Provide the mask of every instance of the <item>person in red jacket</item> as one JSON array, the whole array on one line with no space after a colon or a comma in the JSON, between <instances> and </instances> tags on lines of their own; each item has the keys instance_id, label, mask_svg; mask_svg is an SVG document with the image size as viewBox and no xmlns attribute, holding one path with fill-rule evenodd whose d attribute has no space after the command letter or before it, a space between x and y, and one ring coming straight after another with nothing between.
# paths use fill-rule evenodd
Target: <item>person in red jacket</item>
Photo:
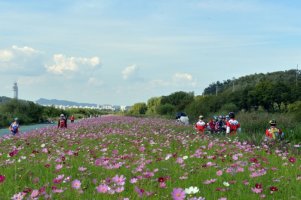
<instances>
[{"instance_id":1,"label":"person in red jacket","mask_svg":"<svg viewBox=\"0 0 301 200\"><path fill-rule=\"evenodd\" d=\"M195 127L198 132L198 133L203 135L206 127L206 124L203 120L203 116L201 115L199 116L199 120L195 125Z\"/></svg>"},{"instance_id":2,"label":"person in red jacket","mask_svg":"<svg viewBox=\"0 0 301 200\"><path fill-rule=\"evenodd\" d=\"M284 138L284 134L281 129L277 128L276 125L277 125L276 120L272 119L274 120L270 120L269 125L270 123L270 128L268 129L266 129L265 136L266 134L266 139L270 140L274 140L278 139L282 140Z\"/></svg>"},{"instance_id":3,"label":"person in red jacket","mask_svg":"<svg viewBox=\"0 0 301 200\"><path fill-rule=\"evenodd\" d=\"M236 135L237 131L240 131L240 124L235 118L235 114L232 112L229 113L229 118L231 118L227 121L226 126L226 134L228 134L232 136L232 135Z\"/></svg>"},{"instance_id":4,"label":"person in red jacket","mask_svg":"<svg viewBox=\"0 0 301 200\"><path fill-rule=\"evenodd\" d=\"M209 128L211 133L215 133L215 121L211 118L209 122L207 124L208 130Z\"/></svg>"},{"instance_id":5,"label":"person in red jacket","mask_svg":"<svg viewBox=\"0 0 301 200\"><path fill-rule=\"evenodd\" d=\"M71 123L74 123L75 118L73 114L70 118Z\"/></svg>"},{"instance_id":6,"label":"person in red jacket","mask_svg":"<svg viewBox=\"0 0 301 200\"><path fill-rule=\"evenodd\" d=\"M58 122L58 128L67 128L67 118L63 115L65 114L61 114L59 119Z\"/></svg>"}]
</instances>

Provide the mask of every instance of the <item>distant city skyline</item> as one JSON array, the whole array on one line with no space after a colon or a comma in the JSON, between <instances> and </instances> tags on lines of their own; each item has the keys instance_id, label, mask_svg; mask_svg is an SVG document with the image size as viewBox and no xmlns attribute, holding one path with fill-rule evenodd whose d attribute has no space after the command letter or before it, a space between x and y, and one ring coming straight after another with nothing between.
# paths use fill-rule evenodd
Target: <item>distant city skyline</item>
<instances>
[{"instance_id":1,"label":"distant city skyline","mask_svg":"<svg viewBox=\"0 0 301 200\"><path fill-rule=\"evenodd\" d=\"M263 73L296 69L301 57L301 2L296 0L287 1L273 0L262 1L258 0L193 0L189 1L177 0L154 0L150 1L132 0L128 1L118 0L69 0L61 1L57 0L41 2L37 0L19 1L0 1L0 24L1 28L0 59L0 96L13 97L12 85L18 82L18 98L35 101L40 98L57 99L79 102L119 105L132 105L138 102L147 102L148 98L171 94L177 91L193 92L199 96L209 84L256 73Z\"/></svg>"}]
</instances>

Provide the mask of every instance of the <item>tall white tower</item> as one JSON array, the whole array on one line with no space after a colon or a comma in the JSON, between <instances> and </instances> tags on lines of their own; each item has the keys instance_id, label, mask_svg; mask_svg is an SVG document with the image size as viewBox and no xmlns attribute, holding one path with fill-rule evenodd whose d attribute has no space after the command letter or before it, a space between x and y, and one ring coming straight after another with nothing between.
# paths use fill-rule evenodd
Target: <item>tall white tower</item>
<instances>
[{"instance_id":1,"label":"tall white tower","mask_svg":"<svg viewBox=\"0 0 301 200\"><path fill-rule=\"evenodd\" d=\"M13 86L14 96L15 99L18 99L18 86L16 81Z\"/></svg>"}]
</instances>

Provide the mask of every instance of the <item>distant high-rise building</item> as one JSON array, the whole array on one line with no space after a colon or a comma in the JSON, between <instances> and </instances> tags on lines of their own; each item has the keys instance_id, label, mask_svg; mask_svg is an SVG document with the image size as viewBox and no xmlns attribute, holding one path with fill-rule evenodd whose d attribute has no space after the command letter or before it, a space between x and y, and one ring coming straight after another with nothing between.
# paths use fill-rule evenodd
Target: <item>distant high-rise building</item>
<instances>
[{"instance_id":1,"label":"distant high-rise building","mask_svg":"<svg viewBox=\"0 0 301 200\"><path fill-rule=\"evenodd\" d=\"M15 99L18 99L18 86L16 81L13 86L14 96Z\"/></svg>"}]
</instances>

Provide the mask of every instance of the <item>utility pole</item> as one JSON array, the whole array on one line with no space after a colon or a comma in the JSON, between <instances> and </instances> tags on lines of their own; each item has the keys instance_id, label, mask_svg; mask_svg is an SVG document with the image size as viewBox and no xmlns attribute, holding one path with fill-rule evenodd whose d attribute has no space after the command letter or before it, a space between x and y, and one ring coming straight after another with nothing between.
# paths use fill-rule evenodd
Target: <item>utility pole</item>
<instances>
[{"instance_id":1,"label":"utility pole","mask_svg":"<svg viewBox=\"0 0 301 200\"><path fill-rule=\"evenodd\" d=\"M216 97L218 93L218 85L216 83Z\"/></svg>"},{"instance_id":2,"label":"utility pole","mask_svg":"<svg viewBox=\"0 0 301 200\"><path fill-rule=\"evenodd\" d=\"M296 88L298 85L298 73L299 73L298 69L298 65L297 63L296 76L295 82L296 84Z\"/></svg>"}]
</instances>

